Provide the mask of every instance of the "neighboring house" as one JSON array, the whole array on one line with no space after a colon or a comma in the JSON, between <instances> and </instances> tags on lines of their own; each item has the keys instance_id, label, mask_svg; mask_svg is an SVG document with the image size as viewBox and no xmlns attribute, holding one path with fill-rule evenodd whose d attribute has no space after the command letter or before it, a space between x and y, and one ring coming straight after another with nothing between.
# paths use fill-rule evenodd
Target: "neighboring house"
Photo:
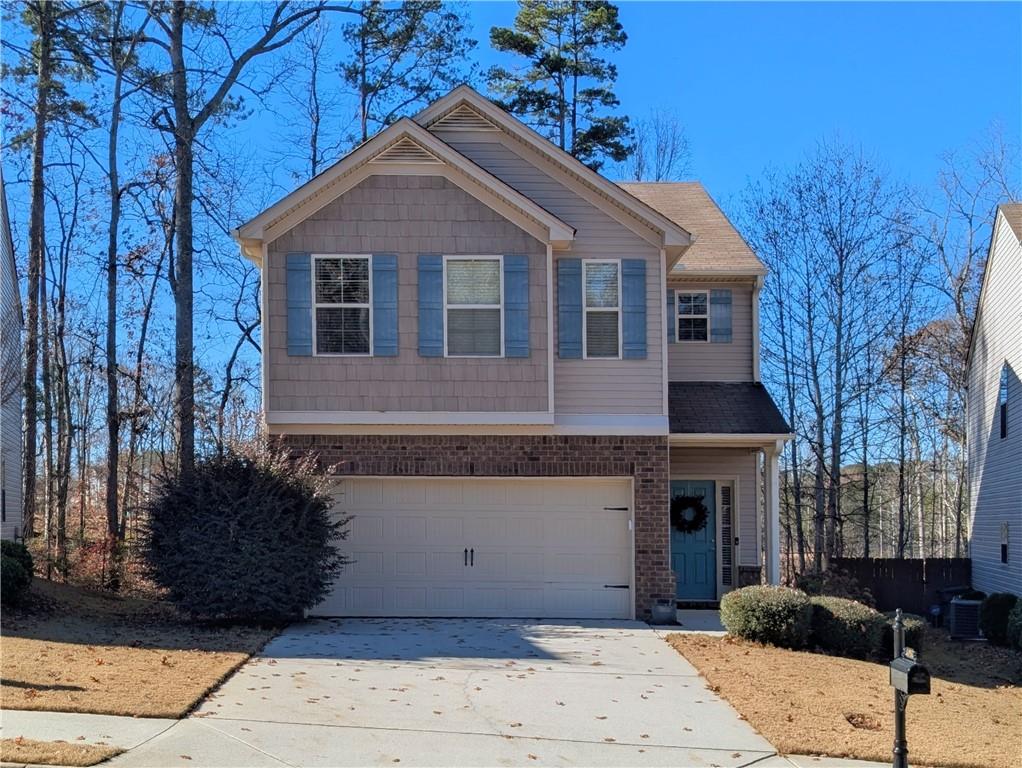
<instances>
[{"instance_id":1,"label":"neighboring house","mask_svg":"<svg viewBox=\"0 0 1022 768\"><path fill-rule=\"evenodd\" d=\"M8 539L22 535L22 462L21 351L22 311L3 179L0 175L0 538Z\"/></svg>"},{"instance_id":2,"label":"neighboring house","mask_svg":"<svg viewBox=\"0 0 1022 768\"><path fill-rule=\"evenodd\" d=\"M967 362L967 437L970 497L972 580L974 588L987 592L1009 592L1022 596L1022 382L1022 203L1010 203L998 207L980 293Z\"/></svg>"},{"instance_id":3,"label":"neighboring house","mask_svg":"<svg viewBox=\"0 0 1022 768\"><path fill-rule=\"evenodd\" d=\"M410 119L402 119L234 232L245 256L261 267L263 278L263 409L272 442L317 455L338 476L337 513L354 516L344 550L354 561L314 613L330 615L485 616L617 618L646 615L656 597L711 603L740 584L779 580L778 456L789 429L759 380L759 293L766 269L699 184L615 184L589 169L464 85ZM702 530L686 533L671 527L671 498L679 498L674 515L706 522Z\"/></svg>"}]
</instances>

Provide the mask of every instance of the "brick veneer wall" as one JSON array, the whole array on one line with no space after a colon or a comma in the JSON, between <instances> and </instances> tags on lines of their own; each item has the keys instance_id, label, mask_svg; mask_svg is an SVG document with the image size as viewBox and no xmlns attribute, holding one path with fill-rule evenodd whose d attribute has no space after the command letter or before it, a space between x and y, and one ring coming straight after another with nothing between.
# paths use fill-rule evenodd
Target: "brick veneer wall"
<instances>
[{"instance_id":1,"label":"brick veneer wall","mask_svg":"<svg viewBox=\"0 0 1022 768\"><path fill-rule=\"evenodd\" d=\"M336 475L497 477L632 476L634 484L636 616L647 616L653 598L674 598L675 580L670 568L668 510L669 474L668 443L666 437L556 436L410 436L275 435L270 438L272 442L299 451L316 453L321 468Z\"/></svg>"}]
</instances>

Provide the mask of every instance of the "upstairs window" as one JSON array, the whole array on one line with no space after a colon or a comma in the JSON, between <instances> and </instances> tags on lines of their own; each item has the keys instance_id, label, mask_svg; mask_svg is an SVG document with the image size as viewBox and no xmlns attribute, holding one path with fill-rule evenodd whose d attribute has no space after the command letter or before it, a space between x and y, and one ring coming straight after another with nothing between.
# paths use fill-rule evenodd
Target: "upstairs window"
<instances>
[{"instance_id":1,"label":"upstairs window","mask_svg":"<svg viewBox=\"0 0 1022 768\"><path fill-rule=\"evenodd\" d=\"M709 293L705 291L678 291L677 296L677 337L679 341L687 341L706 342L709 338Z\"/></svg>"},{"instance_id":2,"label":"upstairs window","mask_svg":"<svg viewBox=\"0 0 1022 768\"><path fill-rule=\"evenodd\" d=\"M1000 437L1003 439L1007 437L1008 427L1008 394L1009 368L1007 363L1004 363L1001 370L998 392L998 407L1000 427Z\"/></svg>"},{"instance_id":3,"label":"upstairs window","mask_svg":"<svg viewBox=\"0 0 1022 768\"><path fill-rule=\"evenodd\" d=\"M368 256L314 256L314 285L315 355L370 355L370 321L371 313L370 294L370 261Z\"/></svg>"},{"instance_id":4,"label":"upstairs window","mask_svg":"<svg viewBox=\"0 0 1022 768\"><path fill-rule=\"evenodd\" d=\"M615 260L583 260L584 297L584 313L583 358L620 358L621 320L620 289L620 262Z\"/></svg>"},{"instance_id":5,"label":"upstairs window","mask_svg":"<svg viewBox=\"0 0 1022 768\"><path fill-rule=\"evenodd\" d=\"M493 257L445 258L445 355L456 357L501 357L503 353L502 261L498 255Z\"/></svg>"}]
</instances>

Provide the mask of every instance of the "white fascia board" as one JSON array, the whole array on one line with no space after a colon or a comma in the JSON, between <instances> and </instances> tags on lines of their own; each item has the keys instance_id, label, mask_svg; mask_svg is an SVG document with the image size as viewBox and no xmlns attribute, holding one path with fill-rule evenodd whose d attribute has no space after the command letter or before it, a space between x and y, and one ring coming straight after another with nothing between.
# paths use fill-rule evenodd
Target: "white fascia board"
<instances>
[{"instance_id":1,"label":"white fascia board","mask_svg":"<svg viewBox=\"0 0 1022 768\"><path fill-rule=\"evenodd\" d=\"M778 444L782 444L794 438L794 433L737 433L733 434L725 433L670 433L669 438L670 445L701 446L714 445L744 447L762 447L767 446L774 447Z\"/></svg>"},{"instance_id":2,"label":"white fascia board","mask_svg":"<svg viewBox=\"0 0 1022 768\"><path fill-rule=\"evenodd\" d=\"M266 411L266 421L268 425L289 424L359 425L546 425L554 423L553 413L545 412L452 412L430 411L425 412L403 411L280 411Z\"/></svg>"},{"instance_id":3,"label":"white fascia board","mask_svg":"<svg viewBox=\"0 0 1022 768\"><path fill-rule=\"evenodd\" d=\"M584 414L557 415L546 413L399 413L279 412L267 412L267 429L272 434L388 434L404 434L538 435L647 436L668 436L667 418L657 415ZM535 418L533 423L526 422L526 418Z\"/></svg>"}]
</instances>

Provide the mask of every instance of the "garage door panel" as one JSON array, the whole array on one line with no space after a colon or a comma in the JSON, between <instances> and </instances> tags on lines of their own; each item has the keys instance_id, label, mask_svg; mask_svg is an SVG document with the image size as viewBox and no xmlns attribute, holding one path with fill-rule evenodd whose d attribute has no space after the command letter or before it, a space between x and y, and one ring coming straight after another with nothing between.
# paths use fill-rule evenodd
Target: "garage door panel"
<instances>
[{"instance_id":1,"label":"garage door panel","mask_svg":"<svg viewBox=\"0 0 1022 768\"><path fill-rule=\"evenodd\" d=\"M341 551L357 561L343 571L330 595L313 613L317 615L413 616L477 616L599 618L627 618L631 613L631 589L607 589L605 584L627 585L631 582L630 482L616 479L487 480L448 478L345 479L337 488L336 516L353 516L348 539L340 544ZM466 549L474 550L474 563L466 564ZM609 505L626 509L605 510Z\"/></svg>"}]
</instances>

